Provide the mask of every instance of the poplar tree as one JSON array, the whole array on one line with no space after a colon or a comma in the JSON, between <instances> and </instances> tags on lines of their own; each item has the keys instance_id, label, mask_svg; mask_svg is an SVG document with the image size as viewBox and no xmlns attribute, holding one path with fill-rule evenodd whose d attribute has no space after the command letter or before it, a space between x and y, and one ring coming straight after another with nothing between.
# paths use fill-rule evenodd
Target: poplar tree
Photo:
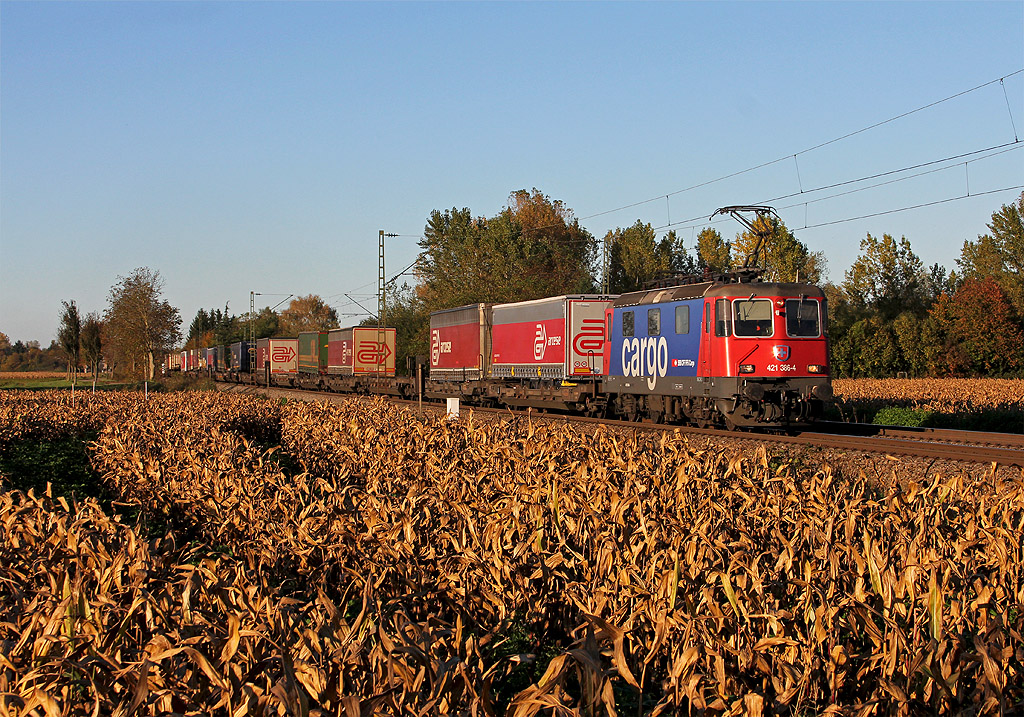
<instances>
[{"instance_id":1,"label":"poplar tree","mask_svg":"<svg viewBox=\"0 0 1024 717\"><path fill-rule=\"evenodd\" d=\"M73 385L76 385L79 359L81 352L81 333L82 327L80 315L75 300L69 301L62 301L63 308L58 336L58 342L67 359L68 365L68 372Z\"/></svg>"}]
</instances>

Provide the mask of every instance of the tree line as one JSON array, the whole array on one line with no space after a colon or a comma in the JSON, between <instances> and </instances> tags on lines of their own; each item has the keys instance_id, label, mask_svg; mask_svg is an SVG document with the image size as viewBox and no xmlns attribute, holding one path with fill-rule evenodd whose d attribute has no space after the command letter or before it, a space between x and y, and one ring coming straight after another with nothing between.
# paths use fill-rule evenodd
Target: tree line
<instances>
[{"instance_id":1,"label":"tree line","mask_svg":"<svg viewBox=\"0 0 1024 717\"><path fill-rule=\"evenodd\" d=\"M56 344L64 355L69 376L74 384L83 365L95 380L103 365L126 376L153 380L164 358L180 340L180 312L162 297L164 282L159 272L142 267L117 280L108 295L108 306L102 315L92 311L83 318L75 300L63 301Z\"/></svg>"},{"instance_id":2,"label":"tree line","mask_svg":"<svg viewBox=\"0 0 1024 717\"><path fill-rule=\"evenodd\" d=\"M859 254L840 282L826 282L827 259L823 253L810 251L777 216L762 216L728 240L713 226L696 233L696 245L689 249L674 231L659 237L651 225L640 221L607 232L600 241L581 225L567 206L535 189L512 192L506 206L492 218L475 215L469 208L436 210L427 217L413 284L389 285L386 309L387 325L397 328L400 370L408 357L427 355L430 312L465 304L519 301L572 293L624 293L684 275L712 277L743 266L761 237L765 238L757 254L764 281L819 283L828 297L828 329L834 377L1024 375L1024 195L993 212L985 233L965 242L952 272L937 264L926 268L906 237L867 235L860 243ZM114 283L103 315L93 312L82 318L74 301L64 301L57 344L71 366L87 365L94 374L103 360L127 374L153 377L160 362L184 338L184 348L224 345L251 338L295 335L300 332L338 327L338 312L316 294L294 298L280 313L267 306L252 314L232 315L225 309L200 309L182 338L180 313L162 298L163 280L158 273L142 267ZM362 322L375 325L376 316Z\"/></svg>"}]
</instances>

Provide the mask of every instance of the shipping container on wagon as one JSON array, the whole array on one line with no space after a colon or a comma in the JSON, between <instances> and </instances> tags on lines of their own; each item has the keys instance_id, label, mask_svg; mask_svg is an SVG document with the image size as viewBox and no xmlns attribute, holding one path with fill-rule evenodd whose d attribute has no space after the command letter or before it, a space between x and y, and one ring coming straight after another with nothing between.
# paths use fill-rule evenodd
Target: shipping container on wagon
<instances>
[{"instance_id":1,"label":"shipping container on wagon","mask_svg":"<svg viewBox=\"0 0 1024 717\"><path fill-rule=\"evenodd\" d=\"M579 294L559 296L528 301L494 305L492 309L492 344L490 376L502 378L541 378L557 380L577 380L596 377L604 374L605 313L615 296Z\"/></svg>"},{"instance_id":2,"label":"shipping container on wagon","mask_svg":"<svg viewBox=\"0 0 1024 717\"><path fill-rule=\"evenodd\" d=\"M230 344L230 359L231 363L230 367L232 371L240 373L248 373L250 369L250 343L247 341L241 341Z\"/></svg>"},{"instance_id":3,"label":"shipping container on wagon","mask_svg":"<svg viewBox=\"0 0 1024 717\"><path fill-rule=\"evenodd\" d=\"M201 349L201 368L204 370L215 370L217 362L216 351L216 347L210 347Z\"/></svg>"},{"instance_id":4,"label":"shipping container on wagon","mask_svg":"<svg viewBox=\"0 0 1024 717\"><path fill-rule=\"evenodd\" d=\"M351 328L334 329L329 332L327 347L327 373L336 375L395 376L395 368L396 328L384 328L384 337L380 337L377 327L349 327Z\"/></svg>"},{"instance_id":5,"label":"shipping container on wagon","mask_svg":"<svg viewBox=\"0 0 1024 717\"><path fill-rule=\"evenodd\" d=\"M432 380L451 381L476 380L486 375L491 355L491 304L480 303L434 312L430 316L430 376Z\"/></svg>"},{"instance_id":6,"label":"shipping container on wagon","mask_svg":"<svg viewBox=\"0 0 1024 717\"><path fill-rule=\"evenodd\" d=\"M201 349L191 349L187 351L187 366L189 371L195 371L201 369Z\"/></svg>"},{"instance_id":7,"label":"shipping container on wagon","mask_svg":"<svg viewBox=\"0 0 1024 717\"><path fill-rule=\"evenodd\" d=\"M325 331L299 332L298 339L298 373L313 374L327 373L327 348L329 332ZM323 354L323 361L320 360Z\"/></svg>"},{"instance_id":8,"label":"shipping container on wagon","mask_svg":"<svg viewBox=\"0 0 1024 717\"><path fill-rule=\"evenodd\" d=\"M270 374L296 374L298 370L298 338L265 338L257 340L256 371L265 371L269 367Z\"/></svg>"},{"instance_id":9,"label":"shipping container on wagon","mask_svg":"<svg viewBox=\"0 0 1024 717\"><path fill-rule=\"evenodd\" d=\"M179 367L179 371L187 371L187 351L184 350L178 353Z\"/></svg>"}]
</instances>

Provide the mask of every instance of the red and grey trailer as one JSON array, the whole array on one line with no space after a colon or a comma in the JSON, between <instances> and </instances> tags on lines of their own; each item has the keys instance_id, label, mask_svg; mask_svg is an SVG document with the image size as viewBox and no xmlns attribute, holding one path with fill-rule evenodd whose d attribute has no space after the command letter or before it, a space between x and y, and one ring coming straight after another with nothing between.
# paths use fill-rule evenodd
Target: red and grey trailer
<instances>
[{"instance_id":1,"label":"red and grey trailer","mask_svg":"<svg viewBox=\"0 0 1024 717\"><path fill-rule=\"evenodd\" d=\"M604 374L605 314L615 296L578 294L496 305L492 309L492 344L490 375L495 378L546 379L558 381L594 379Z\"/></svg>"},{"instance_id":2,"label":"red and grey trailer","mask_svg":"<svg viewBox=\"0 0 1024 717\"><path fill-rule=\"evenodd\" d=\"M491 356L491 304L480 303L430 313L430 381L459 382L477 380L487 375Z\"/></svg>"}]
</instances>

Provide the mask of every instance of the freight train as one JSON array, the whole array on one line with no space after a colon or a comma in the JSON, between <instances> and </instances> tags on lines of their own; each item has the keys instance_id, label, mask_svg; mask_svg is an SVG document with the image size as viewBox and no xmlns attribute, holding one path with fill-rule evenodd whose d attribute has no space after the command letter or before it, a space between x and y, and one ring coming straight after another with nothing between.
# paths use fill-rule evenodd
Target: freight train
<instances>
[{"instance_id":1,"label":"freight train","mask_svg":"<svg viewBox=\"0 0 1024 717\"><path fill-rule=\"evenodd\" d=\"M747 268L713 277L688 277L673 284L619 295L580 294L501 304L472 304L430 314L430 354L424 370L409 376L395 376L395 328L358 327L303 333L294 338L275 338L183 352L168 367L209 372L222 380L347 393L441 400L454 397L471 406L523 408L701 426L785 428L809 424L819 418L832 393L828 359L826 298L819 288L810 284L763 282L757 269Z\"/></svg>"}]
</instances>

